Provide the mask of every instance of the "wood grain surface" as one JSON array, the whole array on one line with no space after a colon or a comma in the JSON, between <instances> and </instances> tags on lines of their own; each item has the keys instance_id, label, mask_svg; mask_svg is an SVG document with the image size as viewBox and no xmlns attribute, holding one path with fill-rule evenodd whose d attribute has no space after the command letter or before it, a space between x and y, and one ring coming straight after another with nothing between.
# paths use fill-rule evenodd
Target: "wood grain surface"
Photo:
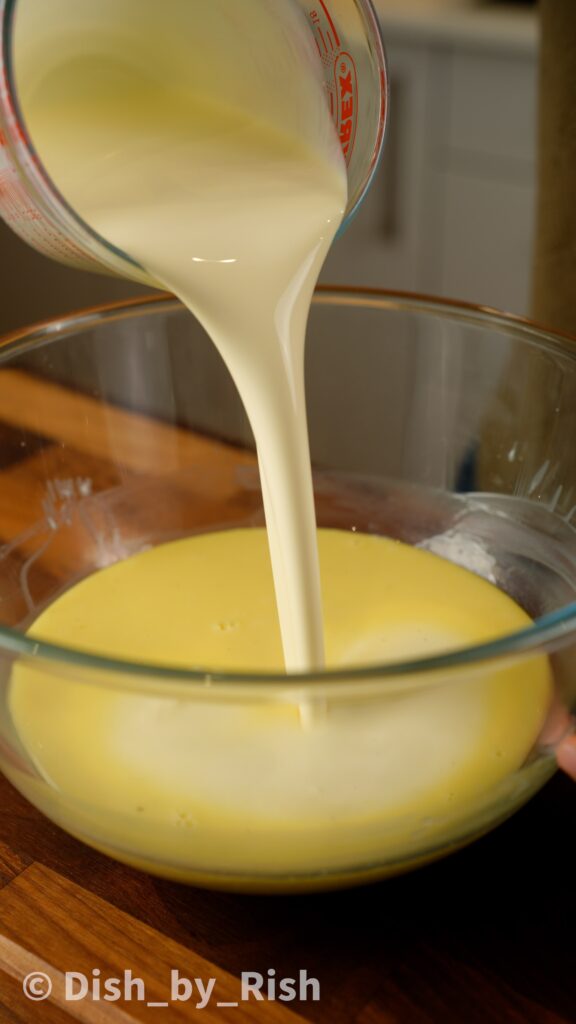
<instances>
[{"instance_id":1,"label":"wood grain surface","mask_svg":"<svg viewBox=\"0 0 576 1024\"><path fill-rule=\"evenodd\" d=\"M418 872L362 889L306 896L256 897L203 891L156 879L121 865L87 848L54 826L20 796L6 780L0 780L0 1024L64 1024L71 1021L124 1024L135 1021L312 1022L319 1024L571 1024L576 1021L576 857L571 839L576 812L576 788L559 775L530 804L494 833L458 854ZM53 482L90 480L95 490L155 485L159 495L144 530L161 529L167 501L184 529L262 515L254 481L254 455L118 409L103 416L97 402L21 372L1 370L0 377L0 537L3 573L16 579L27 559L37 557L29 577L39 599L72 572L77 558L91 568L74 530L75 492ZM241 1002L238 1007L217 1007L216 1002L238 1002L242 972L271 972L279 978L306 974L320 985L320 1000ZM125 970L145 983L146 1001L65 1000L64 975L68 970L91 974L99 969L103 978L123 976ZM146 1004L167 1001L172 970L188 978L215 979L215 996L206 1009L197 1009L194 1000L165 1007ZM33 971L44 971L53 985L49 1000L34 1003L23 995L22 980ZM48 514L67 524L61 544L38 546L37 519ZM126 501L115 509L121 523L133 528L134 507ZM5 619L23 614L15 592L3 607ZM182 465L203 468L174 483L169 470Z\"/></svg>"},{"instance_id":2,"label":"wood grain surface","mask_svg":"<svg viewBox=\"0 0 576 1024\"><path fill-rule=\"evenodd\" d=\"M42 971L52 984L50 1001L61 1009L66 1009L73 1019L91 1021L148 1021L151 1010L160 1011L151 1015L159 1021L189 1021L197 1018L198 1006L206 1000L208 978L214 981L212 996L202 1009L202 1020L214 1024L227 1017L242 1024L253 1019L247 1003L240 1001L240 984L234 975L86 890L46 867L36 863L22 871L0 894L0 917L3 923L0 938L0 970L22 984L32 971ZM89 978L91 993L97 979L122 978L122 988L134 996L123 1011L98 999L66 1000L65 972L72 970ZM290 1024L300 1019L279 1002L275 1001L266 1006L266 1018L273 1024ZM171 978L176 971L181 993L195 992L191 999L169 1003L173 984L175 993L179 987ZM126 983L124 979L127 968L132 973Z\"/></svg>"}]
</instances>

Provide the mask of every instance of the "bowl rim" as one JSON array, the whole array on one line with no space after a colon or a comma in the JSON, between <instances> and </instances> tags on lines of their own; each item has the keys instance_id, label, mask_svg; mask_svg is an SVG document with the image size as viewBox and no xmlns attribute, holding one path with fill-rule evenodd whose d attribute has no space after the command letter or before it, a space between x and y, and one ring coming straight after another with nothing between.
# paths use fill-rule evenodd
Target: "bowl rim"
<instances>
[{"instance_id":1,"label":"bowl rim","mask_svg":"<svg viewBox=\"0 0 576 1024\"><path fill-rule=\"evenodd\" d=\"M348 684L360 682L383 684L404 677L435 677L438 672L483 666L537 654L553 646L561 646L576 639L576 601L536 620L532 625L499 638L431 656L312 672L298 673L256 671L232 672L203 667L191 669L108 657L80 649L37 640L0 623L0 653L63 667L85 669L125 678L127 683L136 676L196 685L240 684L277 689L312 684ZM513 337L520 337L568 357L571 353L566 341L574 346L572 357L576 360L576 336L560 330L552 331L527 318L487 306L411 292L367 287L325 284L317 286L312 305L356 306L446 317L452 321L486 326L491 323ZM11 332L0 338L0 354L22 353L32 346L105 324L150 313L168 313L183 307L172 294L160 292L81 309L60 317L51 318Z\"/></svg>"}]
</instances>

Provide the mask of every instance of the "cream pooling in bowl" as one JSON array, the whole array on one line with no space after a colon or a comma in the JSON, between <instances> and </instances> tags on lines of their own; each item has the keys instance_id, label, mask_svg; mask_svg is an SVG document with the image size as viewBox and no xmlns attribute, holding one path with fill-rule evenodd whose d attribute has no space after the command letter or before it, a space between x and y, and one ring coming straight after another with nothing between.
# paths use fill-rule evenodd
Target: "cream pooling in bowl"
<instances>
[{"instance_id":1,"label":"cream pooling in bowl","mask_svg":"<svg viewBox=\"0 0 576 1024\"><path fill-rule=\"evenodd\" d=\"M220 693L220 683L167 693L169 680L162 680L151 694L135 680L135 691L103 685L25 664L15 666L10 695L11 719L43 782L21 777L17 784L50 816L88 842L140 866L192 882L259 877L282 889L282 880L326 871L331 876L380 864L409 863L421 849L447 848L523 763L543 722L550 695L549 659L542 656L504 665L437 673L426 681L400 678L395 687L385 681L372 697L355 693L352 682L340 688L302 727L297 689L254 683L249 693L241 682ZM189 667L195 658L224 672L243 666L280 671L282 658L264 530L238 529L191 537L144 552L90 576L54 602L32 627L33 638L67 644L71 635L87 649L129 660ZM318 531L324 602L327 656L330 667L387 661L471 645L530 625L528 616L505 594L478 577L434 555L384 538L333 530Z\"/></svg>"}]
</instances>

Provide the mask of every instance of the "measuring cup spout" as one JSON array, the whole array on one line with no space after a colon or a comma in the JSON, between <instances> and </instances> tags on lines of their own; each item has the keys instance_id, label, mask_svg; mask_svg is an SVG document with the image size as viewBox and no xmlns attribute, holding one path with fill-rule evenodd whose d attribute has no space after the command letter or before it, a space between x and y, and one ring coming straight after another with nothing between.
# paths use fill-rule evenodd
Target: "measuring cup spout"
<instances>
[{"instance_id":1,"label":"measuring cup spout","mask_svg":"<svg viewBox=\"0 0 576 1024\"><path fill-rule=\"evenodd\" d=\"M359 207L372 181L382 153L389 107L389 81L384 47L377 15L370 0L318 0L312 10L309 2L297 0L309 20L322 65L330 107L347 165L348 173L349 198L347 212L341 230L345 229Z\"/></svg>"}]
</instances>

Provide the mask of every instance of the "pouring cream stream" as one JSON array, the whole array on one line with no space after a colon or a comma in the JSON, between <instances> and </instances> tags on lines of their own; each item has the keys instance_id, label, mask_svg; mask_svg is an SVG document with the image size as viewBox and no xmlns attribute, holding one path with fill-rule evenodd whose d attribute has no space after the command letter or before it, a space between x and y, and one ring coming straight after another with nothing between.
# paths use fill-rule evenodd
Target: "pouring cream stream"
<instances>
[{"instance_id":1,"label":"pouring cream stream","mask_svg":"<svg viewBox=\"0 0 576 1024\"><path fill-rule=\"evenodd\" d=\"M324 664L322 614L304 389L304 342L309 305L320 269L345 212L348 191L345 163L327 105L319 58L305 18L296 5L265 0L215 0L164 0L162 5L135 0L100 0L97 5L68 0L20 0L15 27L15 71L24 116L36 150L63 196L95 231L144 267L158 284L174 292L203 323L227 364L244 403L256 440L286 669L293 671L316 669Z\"/></svg>"}]
</instances>

